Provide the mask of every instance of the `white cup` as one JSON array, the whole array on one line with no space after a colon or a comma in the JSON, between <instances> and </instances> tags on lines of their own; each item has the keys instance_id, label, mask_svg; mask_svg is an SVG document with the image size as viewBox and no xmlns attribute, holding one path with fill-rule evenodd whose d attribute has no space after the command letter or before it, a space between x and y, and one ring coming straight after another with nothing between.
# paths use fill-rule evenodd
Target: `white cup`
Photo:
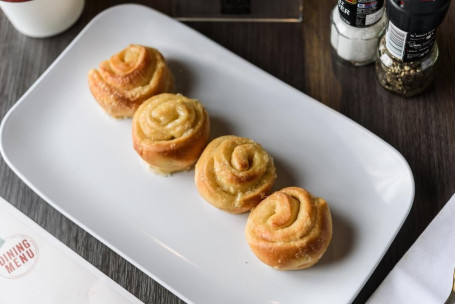
<instances>
[{"instance_id":1,"label":"white cup","mask_svg":"<svg viewBox=\"0 0 455 304\"><path fill-rule=\"evenodd\" d=\"M0 7L14 27L21 33L27 36L38 38L49 37L60 33L67 29L74 24L81 14L84 8L85 0L34 0L30 1L14 0L14 2L0 0Z\"/></svg>"}]
</instances>

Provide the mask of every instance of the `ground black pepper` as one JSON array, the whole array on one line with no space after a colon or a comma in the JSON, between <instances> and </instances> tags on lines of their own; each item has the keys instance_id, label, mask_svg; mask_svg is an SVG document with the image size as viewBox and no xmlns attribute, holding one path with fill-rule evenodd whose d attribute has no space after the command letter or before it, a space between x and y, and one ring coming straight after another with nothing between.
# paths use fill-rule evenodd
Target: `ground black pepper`
<instances>
[{"instance_id":1,"label":"ground black pepper","mask_svg":"<svg viewBox=\"0 0 455 304\"><path fill-rule=\"evenodd\" d=\"M414 61L404 62L391 54L386 47L385 36L380 41L378 50L379 52L378 56L379 60L376 61L376 72L380 84L386 89L407 97L413 96L420 93L427 88L429 84L433 81L435 68L439 52L437 43L435 43L429 55L422 59Z\"/></svg>"},{"instance_id":2,"label":"ground black pepper","mask_svg":"<svg viewBox=\"0 0 455 304\"><path fill-rule=\"evenodd\" d=\"M434 78L439 51L436 39L436 31L446 14L451 0L436 0L428 1L400 0L400 1L386 1L386 9L389 20L386 32L380 41L378 51L378 59L376 63L376 73L380 84L386 89L408 97L418 94L427 88Z\"/></svg>"}]
</instances>

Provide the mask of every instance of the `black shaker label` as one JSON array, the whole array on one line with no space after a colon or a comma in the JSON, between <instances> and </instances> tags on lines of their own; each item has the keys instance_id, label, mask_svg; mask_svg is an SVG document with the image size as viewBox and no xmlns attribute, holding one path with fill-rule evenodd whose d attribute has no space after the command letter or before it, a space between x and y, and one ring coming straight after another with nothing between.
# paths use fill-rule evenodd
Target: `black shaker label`
<instances>
[{"instance_id":1,"label":"black shaker label","mask_svg":"<svg viewBox=\"0 0 455 304\"><path fill-rule=\"evenodd\" d=\"M384 0L338 0L338 6L340 14L341 19L346 23L352 26L357 27L364 27L369 26L379 21L383 14Z\"/></svg>"},{"instance_id":2,"label":"black shaker label","mask_svg":"<svg viewBox=\"0 0 455 304\"><path fill-rule=\"evenodd\" d=\"M410 33L403 31L397 27L391 22L389 22L389 26L386 35L386 47L392 55L406 62L418 60L425 57L430 53L435 41L436 29L431 30L425 33Z\"/></svg>"},{"instance_id":3,"label":"black shaker label","mask_svg":"<svg viewBox=\"0 0 455 304\"><path fill-rule=\"evenodd\" d=\"M407 36L405 49L403 61L412 61L420 59L426 57L430 52L434 44L435 40L436 32L436 28L430 31L425 33L409 33Z\"/></svg>"},{"instance_id":4,"label":"black shaker label","mask_svg":"<svg viewBox=\"0 0 455 304\"><path fill-rule=\"evenodd\" d=\"M251 0L221 0L221 14L251 14Z\"/></svg>"}]
</instances>

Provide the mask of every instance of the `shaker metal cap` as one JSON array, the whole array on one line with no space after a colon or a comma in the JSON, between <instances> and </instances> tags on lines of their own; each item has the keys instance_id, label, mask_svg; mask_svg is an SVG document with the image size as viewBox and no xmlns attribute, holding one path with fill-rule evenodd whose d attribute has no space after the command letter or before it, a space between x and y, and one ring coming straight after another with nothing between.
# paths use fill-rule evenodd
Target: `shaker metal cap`
<instances>
[{"instance_id":1,"label":"shaker metal cap","mask_svg":"<svg viewBox=\"0 0 455 304\"><path fill-rule=\"evenodd\" d=\"M390 21L401 30L414 33L424 33L436 28L440 25L448 10L451 0L388 0L386 3L386 10Z\"/></svg>"}]
</instances>

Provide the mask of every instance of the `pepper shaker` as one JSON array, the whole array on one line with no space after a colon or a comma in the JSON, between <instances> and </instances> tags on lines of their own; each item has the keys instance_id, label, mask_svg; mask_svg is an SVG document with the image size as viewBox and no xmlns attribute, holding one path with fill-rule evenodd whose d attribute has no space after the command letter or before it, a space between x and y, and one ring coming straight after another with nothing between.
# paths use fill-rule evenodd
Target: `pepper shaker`
<instances>
[{"instance_id":1,"label":"pepper shaker","mask_svg":"<svg viewBox=\"0 0 455 304\"><path fill-rule=\"evenodd\" d=\"M436 30L442 21L450 5L450 0L435 0L431 1L415 0L388 0L386 6L389 20L387 30L378 47L378 59L376 63L376 73L380 84L386 89L407 97L417 95L426 89L434 78L439 51L436 39Z\"/></svg>"},{"instance_id":2,"label":"pepper shaker","mask_svg":"<svg viewBox=\"0 0 455 304\"><path fill-rule=\"evenodd\" d=\"M379 39L383 34L387 21L386 13L384 15L384 0L338 0L338 5L333 8L331 15L331 44L338 57L357 66L366 65L375 61L377 54L377 47Z\"/></svg>"}]
</instances>

